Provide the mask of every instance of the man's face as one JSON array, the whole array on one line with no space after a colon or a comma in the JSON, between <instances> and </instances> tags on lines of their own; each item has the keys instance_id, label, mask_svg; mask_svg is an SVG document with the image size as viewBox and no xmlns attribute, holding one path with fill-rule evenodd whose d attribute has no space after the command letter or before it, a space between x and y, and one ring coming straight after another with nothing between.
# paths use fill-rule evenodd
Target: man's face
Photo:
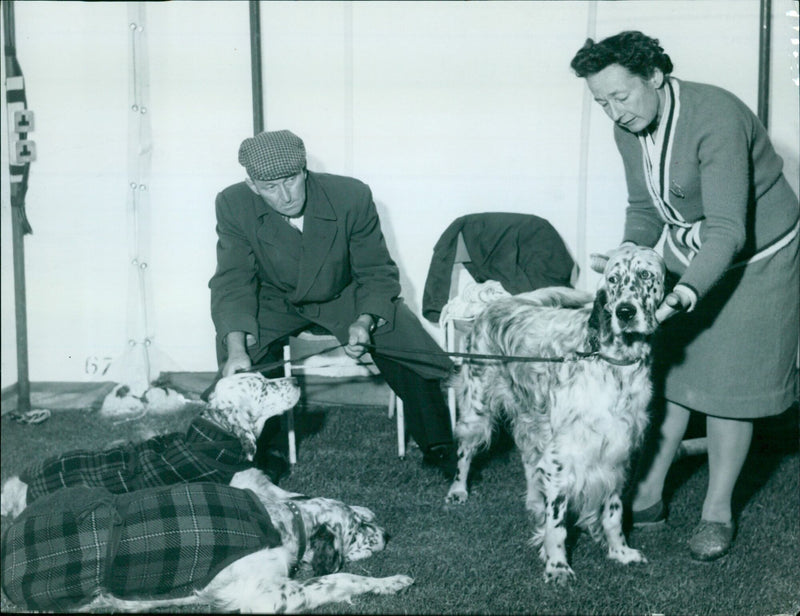
<instances>
[{"instance_id":1,"label":"man's face","mask_svg":"<svg viewBox=\"0 0 800 616\"><path fill-rule=\"evenodd\" d=\"M306 171L304 170L294 175L274 180L254 180L248 177L246 182L253 192L261 196L268 206L283 216L292 217L299 217L303 212L306 200L306 189L305 185Z\"/></svg>"},{"instance_id":2,"label":"man's face","mask_svg":"<svg viewBox=\"0 0 800 616\"><path fill-rule=\"evenodd\" d=\"M657 89L663 84L663 74L656 69L652 78L645 79L630 72L620 64L611 64L602 70L586 78L587 84L596 102L600 104L604 111L618 126L632 133L638 133L648 128L658 116L660 109L660 100Z\"/></svg>"}]
</instances>

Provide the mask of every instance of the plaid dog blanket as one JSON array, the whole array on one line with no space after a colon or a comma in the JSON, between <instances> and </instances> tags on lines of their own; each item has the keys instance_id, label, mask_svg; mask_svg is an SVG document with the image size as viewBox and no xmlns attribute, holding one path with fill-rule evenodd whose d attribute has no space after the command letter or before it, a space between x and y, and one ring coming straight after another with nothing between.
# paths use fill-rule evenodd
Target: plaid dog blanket
<instances>
[{"instance_id":1,"label":"plaid dog blanket","mask_svg":"<svg viewBox=\"0 0 800 616\"><path fill-rule=\"evenodd\" d=\"M216 424L198 416L193 420L185 434L175 433L157 436L139 443L129 443L100 452L84 450L78 450L51 457L30 467L19 478L28 485L27 504L64 487L80 486L104 488L117 495L146 488L190 482L206 481L227 484L234 474L251 466L239 439Z\"/></svg>"},{"instance_id":2,"label":"plaid dog blanket","mask_svg":"<svg viewBox=\"0 0 800 616\"><path fill-rule=\"evenodd\" d=\"M253 492L213 483L193 483L149 489L130 494L114 495L102 488L67 488L39 500L23 512L7 530L2 542L2 588L8 598L17 605L36 610L65 611L89 600L102 588L121 598L136 599L184 596L204 586L227 565L246 555L266 547L281 545L281 537L263 506Z\"/></svg>"}]
</instances>

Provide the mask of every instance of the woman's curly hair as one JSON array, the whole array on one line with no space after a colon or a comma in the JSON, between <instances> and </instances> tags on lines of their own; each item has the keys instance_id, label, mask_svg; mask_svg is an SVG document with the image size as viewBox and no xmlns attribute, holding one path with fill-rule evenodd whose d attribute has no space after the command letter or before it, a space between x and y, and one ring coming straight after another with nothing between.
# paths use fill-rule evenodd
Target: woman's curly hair
<instances>
[{"instance_id":1,"label":"woman's curly hair","mask_svg":"<svg viewBox=\"0 0 800 616\"><path fill-rule=\"evenodd\" d=\"M658 39L649 37L638 31L624 31L596 43L590 37L571 61L570 65L577 75L582 78L595 74L613 64L619 64L625 68L631 73L646 79L650 78L656 68L660 69L664 75L670 74L673 69L672 61L659 44Z\"/></svg>"}]
</instances>

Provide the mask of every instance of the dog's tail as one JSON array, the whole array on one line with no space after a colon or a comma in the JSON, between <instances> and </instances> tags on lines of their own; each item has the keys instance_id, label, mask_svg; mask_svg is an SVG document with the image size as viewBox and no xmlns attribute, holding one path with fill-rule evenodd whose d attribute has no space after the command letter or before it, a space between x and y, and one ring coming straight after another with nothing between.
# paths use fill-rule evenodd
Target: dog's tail
<instances>
[{"instance_id":1,"label":"dog's tail","mask_svg":"<svg viewBox=\"0 0 800 616\"><path fill-rule=\"evenodd\" d=\"M576 309L584 307L593 302L593 295L589 293L568 287L562 287L555 286L542 288L529 292L519 294L514 297L523 298L537 306L546 307L555 307Z\"/></svg>"}]
</instances>

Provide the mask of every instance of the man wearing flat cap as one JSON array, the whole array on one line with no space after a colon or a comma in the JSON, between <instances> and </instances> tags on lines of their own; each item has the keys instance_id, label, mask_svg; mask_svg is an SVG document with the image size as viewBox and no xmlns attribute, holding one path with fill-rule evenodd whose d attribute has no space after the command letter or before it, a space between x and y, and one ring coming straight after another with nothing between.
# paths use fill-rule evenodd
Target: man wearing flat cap
<instances>
[{"instance_id":1,"label":"man wearing flat cap","mask_svg":"<svg viewBox=\"0 0 800 616\"><path fill-rule=\"evenodd\" d=\"M316 324L335 335L351 358L365 353L364 344L375 344L373 360L388 384L403 401L410 433L423 452L425 461L451 474L456 466L449 415L439 382L452 371L452 365L400 297L399 271L388 252L369 186L353 178L308 171L304 142L288 130L261 133L242 142L238 156L249 177L219 193L216 200L217 234L217 268L209 283L211 291L211 312L217 335L217 354L221 377L279 357L285 338ZM277 480L289 468L285 461L286 434L270 420L260 438L255 462ZM407 360L380 354L381 348L410 349L423 353Z\"/></svg>"}]
</instances>

